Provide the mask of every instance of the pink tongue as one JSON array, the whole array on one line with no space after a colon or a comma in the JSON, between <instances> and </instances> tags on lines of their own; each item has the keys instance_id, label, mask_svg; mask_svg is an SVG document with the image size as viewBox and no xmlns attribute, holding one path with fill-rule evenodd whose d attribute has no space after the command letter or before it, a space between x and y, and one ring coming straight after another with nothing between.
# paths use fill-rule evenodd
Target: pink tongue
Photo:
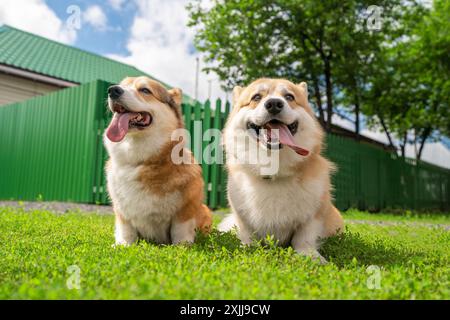
<instances>
[{"instance_id":1,"label":"pink tongue","mask_svg":"<svg viewBox=\"0 0 450 320\"><path fill-rule=\"evenodd\" d=\"M281 144L286 145L296 152L296 153L300 155L305 156L309 154L309 151L300 147L294 142L293 137L287 126L283 124L279 123L268 123L267 126L269 130L274 129L278 129L279 131L279 139ZM269 131L268 134L270 135Z\"/></svg>"},{"instance_id":2,"label":"pink tongue","mask_svg":"<svg viewBox=\"0 0 450 320\"><path fill-rule=\"evenodd\" d=\"M111 122L106 131L106 137L113 142L120 142L124 138L128 131L129 121L130 118L132 114L130 113L115 113Z\"/></svg>"}]
</instances>

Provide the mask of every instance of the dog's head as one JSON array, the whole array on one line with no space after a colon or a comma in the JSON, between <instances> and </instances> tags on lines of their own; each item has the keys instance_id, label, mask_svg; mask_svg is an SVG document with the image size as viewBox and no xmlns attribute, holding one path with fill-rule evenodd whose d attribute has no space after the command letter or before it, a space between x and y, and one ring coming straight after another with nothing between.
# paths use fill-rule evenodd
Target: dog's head
<instances>
[{"instance_id":1,"label":"dog's head","mask_svg":"<svg viewBox=\"0 0 450 320\"><path fill-rule=\"evenodd\" d=\"M236 134L244 134L251 137L249 144L257 144L258 148L263 148L273 150L279 150L280 161L283 165L283 157L291 162L298 162L302 161L315 152L320 152L320 147L322 140L322 130L316 119L313 111L308 102L308 94L306 82L295 84L287 80L281 79L258 79L245 88L235 87L233 91L233 109L226 126L225 133L225 146ZM238 148L234 150L248 150L248 148Z\"/></svg>"},{"instance_id":2,"label":"dog's head","mask_svg":"<svg viewBox=\"0 0 450 320\"><path fill-rule=\"evenodd\" d=\"M182 99L182 93L180 89L175 89L167 90L158 82L146 77L127 77L120 84L112 86L108 89L108 104L109 108L113 113L113 118L109 126L106 131L106 137L113 142L121 142L126 136L145 137L154 134L160 136L166 133L170 136L170 132L183 126L180 107Z\"/></svg>"}]
</instances>

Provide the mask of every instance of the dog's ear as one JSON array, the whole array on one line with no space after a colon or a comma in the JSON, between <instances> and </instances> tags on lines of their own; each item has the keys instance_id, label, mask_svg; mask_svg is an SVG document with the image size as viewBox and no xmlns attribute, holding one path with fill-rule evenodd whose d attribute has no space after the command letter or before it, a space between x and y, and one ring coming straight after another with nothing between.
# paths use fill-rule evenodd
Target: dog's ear
<instances>
[{"instance_id":1,"label":"dog's ear","mask_svg":"<svg viewBox=\"0 0 450 320\"><path fill-rule=\"evenodd\" d=\"M182 90L178 88L174 88L170 90L167 91L175 103L179 106L181 105L183 96L182 94Z\"/></svg>"},{"instance_id":2,"label":"dog's ear","mask_svg":"<svg viewBox=\"0 0 450 320\"><path fill-rule=\"evenodd\" d=\"M233 106L235 106L244 88L239 86L235 86L233 89L232 97L233 101Z\"/></svg>"},{"instance_id":3,"label":"dog's ear","mask_svg":"<svg viewBox=\"0 0 450 320\"><path fill-rule=\"evenodd\" d=\"M309 106L308 97L308 89L307 84L306 82L302 82L297 85L300 90L302 93L302 95L300 101L301 101L301 105L307 110L307 112L313 116L314 116L314 112L310 105Z\"/></svg>"},{"instance_id":4,"label":"dog's ear","mask_svg":"<svg viewBox=\"0 0 450 320\"><path fill-rule=\"evenodd\" d=\"M308 100L308 89L307 84L306 82L302 82L298 84L298 86L301 90L305 96L306 100Z\"/></svg>"}]
</instances>

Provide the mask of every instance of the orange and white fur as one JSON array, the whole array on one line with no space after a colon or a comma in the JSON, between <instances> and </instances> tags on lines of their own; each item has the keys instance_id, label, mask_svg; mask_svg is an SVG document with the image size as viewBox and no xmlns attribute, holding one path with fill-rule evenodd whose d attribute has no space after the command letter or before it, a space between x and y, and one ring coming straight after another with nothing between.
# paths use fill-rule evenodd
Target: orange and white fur
<instances>
[{"instance_id":1,"label":"orange and white fur","mask_svg":"<svg viewBox=\"0 0 450 320\"><path fill-rule=\"evenodd\" d=\"M335 234L343 229L343 220L339 212L332 204L330 177L334 165L321 155L324 133L309 104L306 83L294 84L284 79L259 79L245 88L235 87L233 93L233 108L224 130L224 141L229 175L228 182L228 195L232 213L219 226L219 230L226 231L237 226L238 236L245 245L251 243L254 238L262 239L271 234L280 245L291 245L298 253L325 261L318 251L321 239ZM265 152L270 152L273 158L278 159L278 170L270 174L263 173L263 164L257 161L253 163L241 163L242 154L253 148ZM281 140L281 132L278 146L267 146L272 143L262 136L258 137L254 130L273 128L281 130L288 136ZM242 140L236 140L237 135L249 135L244 146Z\"/></svg>"},{"instance_id":2,"label":"orange and white fur","mask_svg":"<svg viewBox=\"0 0 450 320\"><path fill-rule=\"evenodd\" d=\"M115 226L115 245L129 245L141 238L163 244L193 243L197 229L208 233L212 220L210 211L203 203L203 184L201 168L195 161L190 151L182 148L184 155L193 161L190 163L174 164L171 155L173 146L180 141L171 141L172 131L183 127L181 108L182 92L178 89L166 90L161 84L146 77L125 78L120 84L109 88L108 104L114 116L104 136L104 142L110 157L106 167L108 189L116 217Z\"/></svg>"}]
</instances>

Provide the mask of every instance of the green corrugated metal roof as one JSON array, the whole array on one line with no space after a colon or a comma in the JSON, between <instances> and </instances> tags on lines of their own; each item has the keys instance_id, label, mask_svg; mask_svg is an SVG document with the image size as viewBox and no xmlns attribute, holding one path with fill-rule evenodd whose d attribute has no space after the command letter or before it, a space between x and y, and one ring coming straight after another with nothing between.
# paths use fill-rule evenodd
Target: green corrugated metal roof
<instances>
[{"instance_id":1,"label":"green corrugated metal roof","mask_svg":"<svg viewBox=\"0 0 450 320\"><path fill-rule=\"evenodd\" d=\"M153 77L143 72L132 66L95 54L73 47L50 40L46 38L16 29L7 25L4 25L0 27L0 63L60 79L77 83L87 83L96 80L102 80L113 83L117 83L127 76L137 76L146 75L153 79L158 80ZM192 100L190 97L185 95L184 100Z\"/></svg>"}]
</instances>

